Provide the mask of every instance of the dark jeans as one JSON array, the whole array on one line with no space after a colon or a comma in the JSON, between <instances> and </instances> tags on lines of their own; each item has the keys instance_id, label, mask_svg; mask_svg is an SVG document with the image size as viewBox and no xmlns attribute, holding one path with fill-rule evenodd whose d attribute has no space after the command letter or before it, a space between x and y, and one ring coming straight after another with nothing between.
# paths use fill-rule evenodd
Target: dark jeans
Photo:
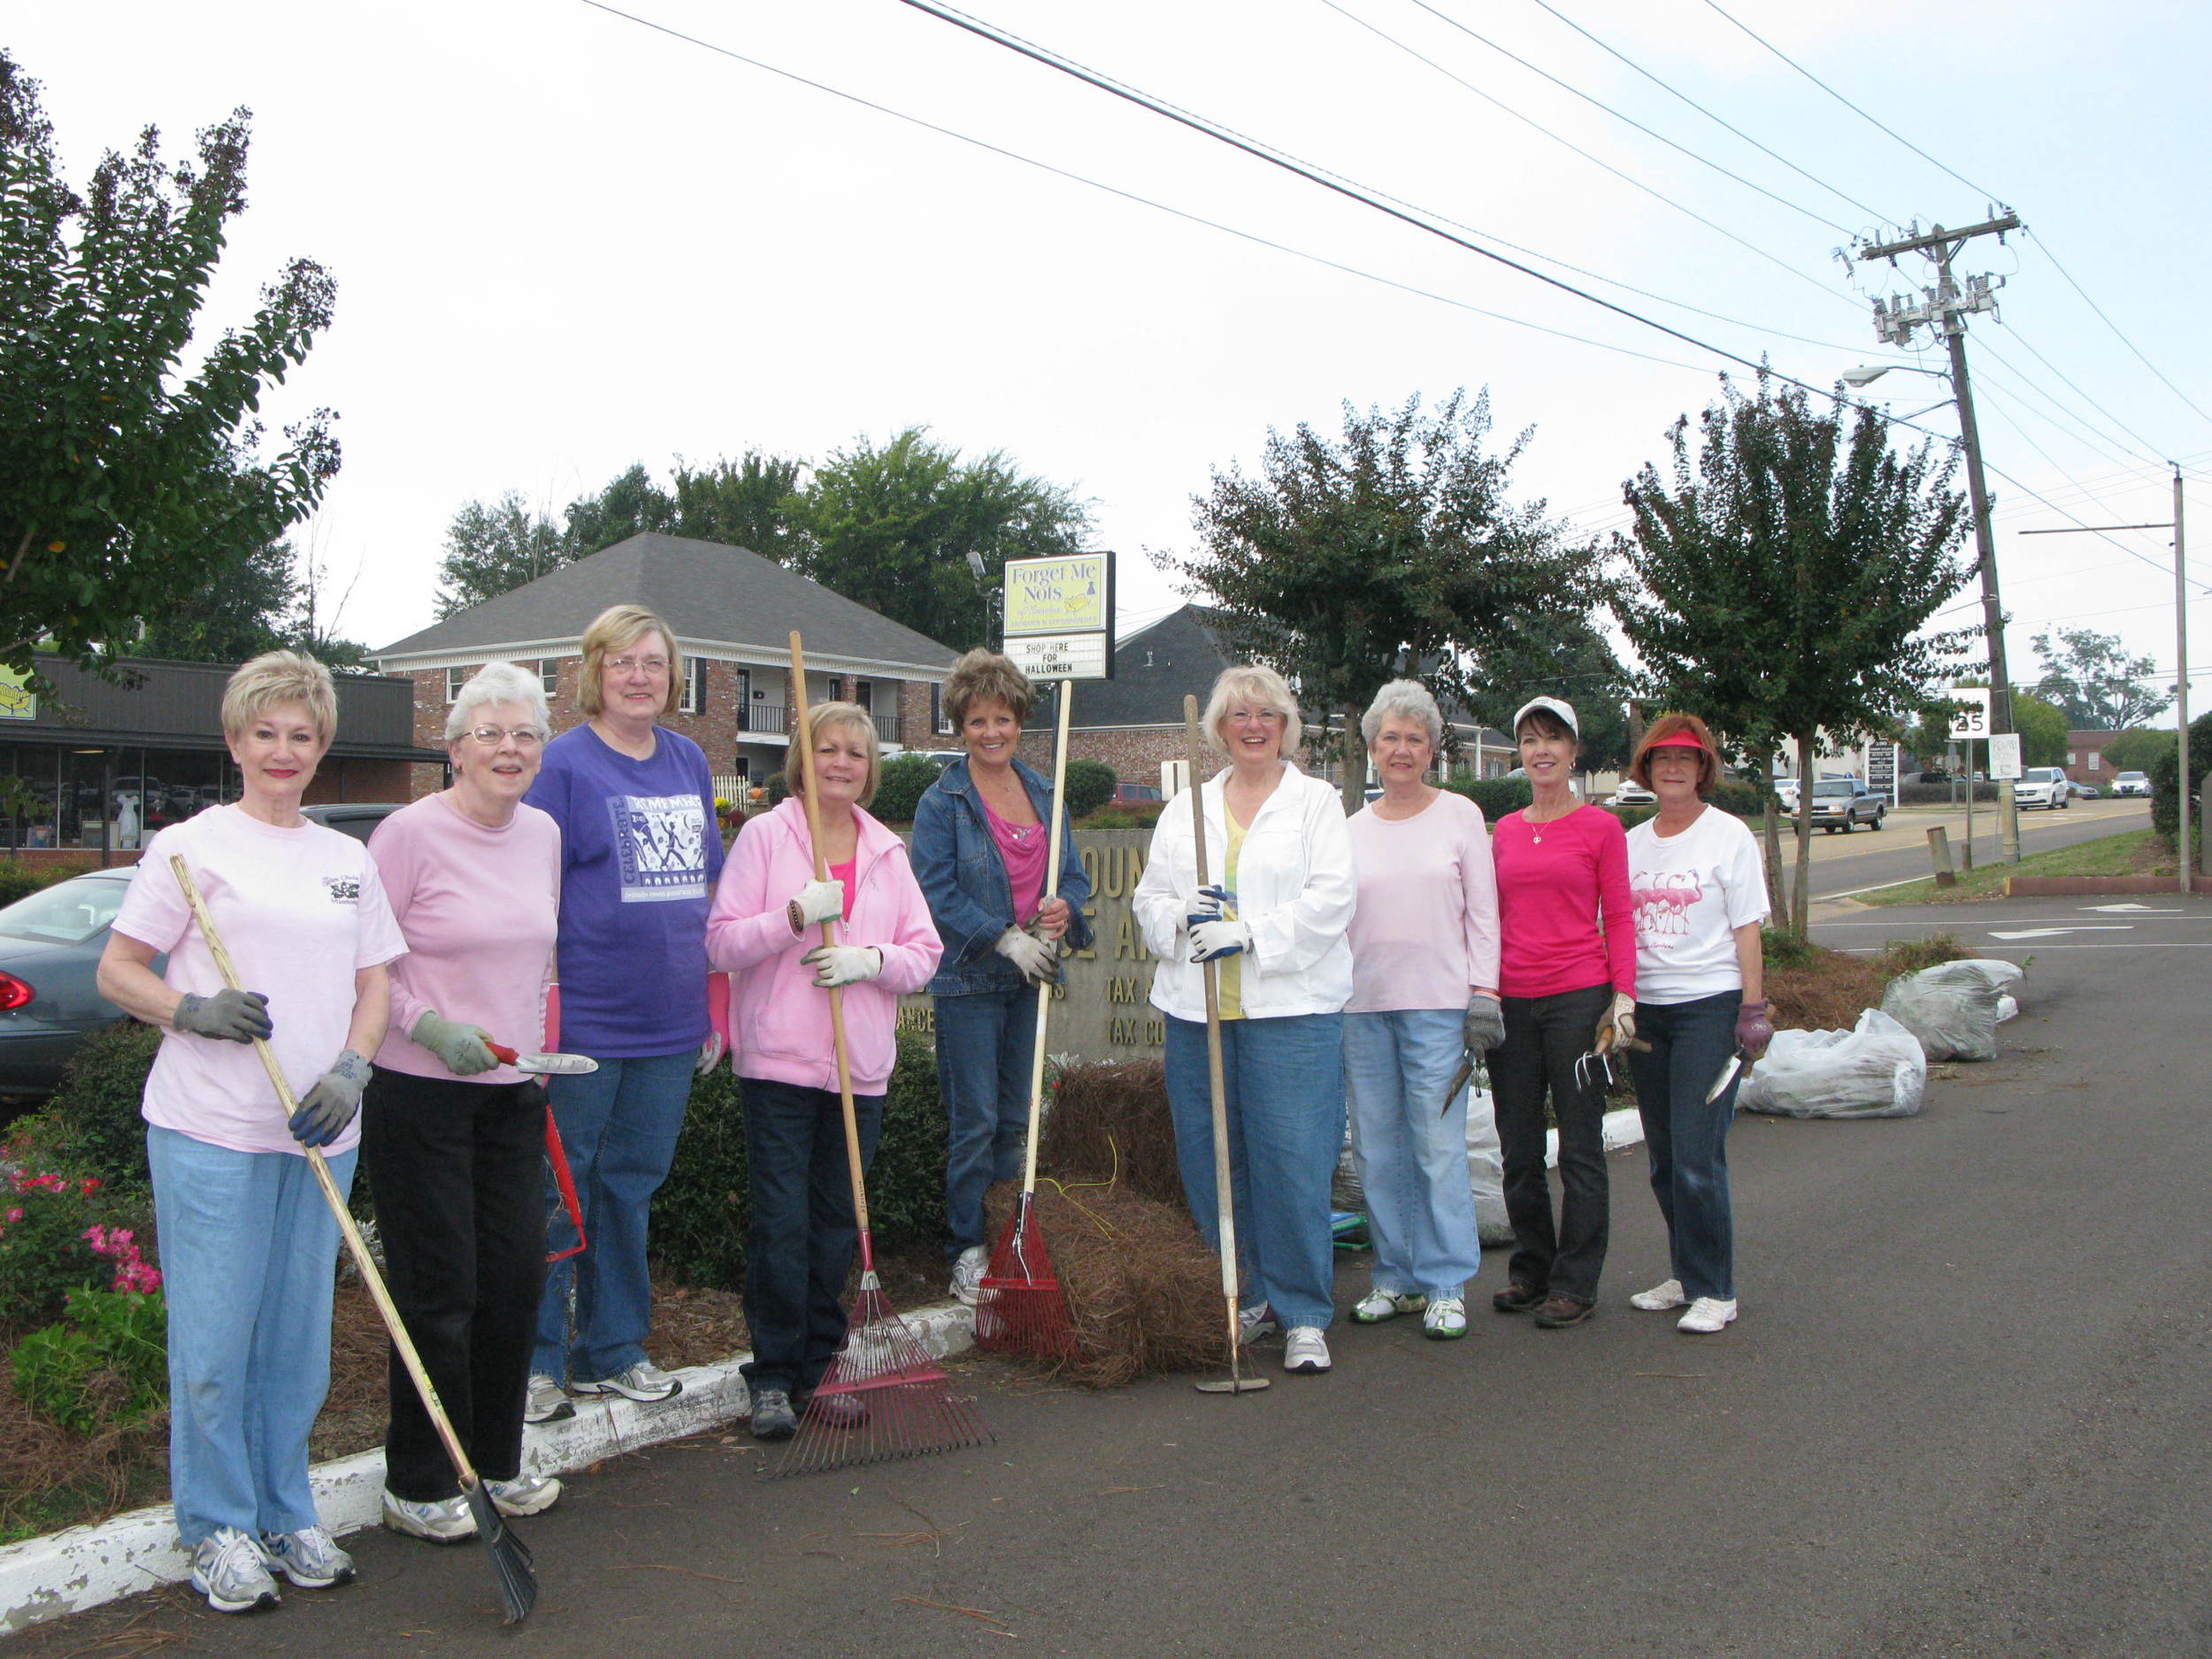
<instances>
[{"instance_id":1,"label":"dark jeans","mask_svg":"<svg viewBox=\"0 0 2212 1659\"><path fill-rule=\"evenodd\" d=\"M1704 1097L1735 1047L1735 1027L1741 1003L1741 991L1729 991L1679 1004L1638 1003L1637 1034L1653 1045L1650 1054L1631 1053L1630 1064L1647 1141L1652 1187L1669 1230L1671 1276L1681 1282L1686 1296L1733 1300L1732 1212L1725 1149L1740 1075L1710 1104Z\"/></svg>"},{"instance_id":2,"label":"dark jeans","mask_svg":"<svg viewBox=\"0 0 2212 1659\"><path fill-rule=\"evenodd\" d=\"M989 1245L984 1213L985 1193L991 1182L1013 1179L1022 1171L1039 999L1037 987L1025 983L1004 990L937 995L933 1000L938 1077L949 1125L946 1179L946 1217L951 1237L949 1254L956 1256L966 1248Z\"/></svg>"},{"instance_id":3,"label":"dark jeans","mask_svg":"<svg viewBox=\"0 0 2212 1659\"><path fill-rule=\"evenodd\" d=\"M378 1070L364 1094L361 1164L371 1182L391 1294L453 1426L476 1471L488 1479L510 1479L518 1473L535 1314L545 1274L545 1094L537 1084L480 1084ZM459 1491L454 1470L396 1349L389 1360L390 1419L386 1445L388 1488L399 1498L423 1503L450 1497Z\"/></svg>"},{"instance_id":4,"label":"dark jeans","mask_svg":"<svg viewBox=\"0 0 2212 1659\"><path fill-rule=\"evenodd\" d=\"M1576 1061L1591 1050L1598 1021L1615 995L1609 983L1542 997L1502 999L1507 1039L1487 1058L1503 1161L1504 1198L1517 1240L1508 1272L1514 1283L1594 1302L1609 1237L1609 1196L1602 1136L1602 1073L1592 1065L1593 1082L1586 1087L1576 1079ZM1545 1106L1547 1092L1559 1132L1559 1167L1563 1195L1555 1229L1547 1171Z\"/></svg>"},{"instance_id":5,"label":"dark jeans","mask_svg":"<svg viewBox=\"0 0 2212 1659\"><path fill-rule=\"evenodd\" d=\"M750 1390L774 1389L802 1394L816 1386L848 1334L842 1294L858 1239L838 1094L779 1081L741 1079L746 1138L750 1210L743 1307L753 1343L753 1358L741 1368ZM880 1128L884 1096L858 1095L855 1102L864 1169L872 1163Z\"/></svg>"}]
</instances>

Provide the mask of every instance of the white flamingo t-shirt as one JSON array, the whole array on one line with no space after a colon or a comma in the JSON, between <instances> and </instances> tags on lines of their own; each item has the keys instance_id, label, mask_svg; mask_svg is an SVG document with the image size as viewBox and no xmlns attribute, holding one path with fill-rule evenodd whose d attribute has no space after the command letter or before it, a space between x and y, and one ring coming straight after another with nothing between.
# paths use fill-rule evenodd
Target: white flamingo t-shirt
<instances>
[{"instance_id":1,"label":"white flamingo t-shirt","mask_svg":"<svg viewBox=\"0 0 2212 1659\"><path fill-rule=\"evenodd\" d=\"M1636 984L1640 1001L1659 1004L1679 1003L1742 988L1732 935L1734 928L1764 920L1769 913L1761 852L1755 836L1741 820L1709 804L1687 829L1674 836L1660 836L1655 818L1634 827L1627 834L1628 866L1638 955Z\"/></svg>"}]
</instances>

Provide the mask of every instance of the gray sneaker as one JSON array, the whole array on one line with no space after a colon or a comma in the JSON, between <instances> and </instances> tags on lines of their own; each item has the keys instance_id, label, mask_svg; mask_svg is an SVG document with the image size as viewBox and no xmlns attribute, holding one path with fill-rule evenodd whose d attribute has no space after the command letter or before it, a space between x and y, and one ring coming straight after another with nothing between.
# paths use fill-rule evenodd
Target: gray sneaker
<instances>
[{"instance_id":1,"label":"gray sneaker","mask_svg":"<svg viewBox=\"0 0 2212 1659\"><path fill-rule=\"evenodd\" d=\"M753 1396L749 1430L754 1438L764 1441L780 1441L791 1439L796 1432L796 1417L788 1393L782 1389L764 1388Z\"/></svg>"},{"instance_id":2,"label":"gray sneaker","mask_svg":"<svg viewBox=\"0 0 2212 1659\"><path fill-rule=\"evenodd\" d=\"M980 1245L965 1248L956 1260L949 1285L950 1293L964 1305L975 1306L980 1294L980 1282L987 1270L991 1254L988 1248Z\"/></svg>"},{"instance_id":3,"label":"gray sneaker","mask_svg":"<svg viewBox=\"0 0 2212 1659\"><path fill-rule=\"evenodd\" d=\"M572 1417L575 1414L575 1407L558 1380L549 1374L536 1373L530 1376L526 1405L525 1422L530 1424L540 1424Z\"/></svg>"},{"instance_id":4,"label":"gray sneaker","mask_svg":"<svg viewBox=\"0 0 2212 1659\"><path fill-rule=\"evenodd\" d=\"M242 1613L277 1606L281 1598L260 1546L242 1530L224 1526L200 1540L193 1551L190 1580L193 1589L204 1596L211 1609L225 1613Z\"/></svg>"},{"instance_id":5,"label":"gray sneaker","mask_svg":"<svg viewBox=\"0 0 2212 1659\"><path fill-rule=\"evenodd\" d=\"M418 1502L401 1499L388 1489L381 1495L381 1523L387 1529L437 1544L450 1545L464 1543L477 1536L477 1526L466 1497L458 1494L445 1500Z\"/></svg>"},{"instance_id":6,"label":"gray sneaker","mask_svg":"<svg viewBox=\"0 0 2212 1659\"><path fill-rule=\"evenodd\" d=\"M609 1378L572 1381L572 1391L582 1394L617 1394L634 1401L650 1403L670 1399L682 1391L682 1381L643 1358Z\"/></svg>"},{"instance_id":7,"label":"gray sneaker","mask_svg":"<svg viewBox=\"0 0 2212 1659\"><path fill-rule=\"evenodd\" d=\"M270 1564L296 1587L310 1589L326 1588L352 1582L357 1573L350 1556L337 1546L328 1532L319 1525L290 1533L263 1533L260 1544Z\"/></svg>"},{"instance_id":8,"label":"gray sneaker","mask_svg":"<svg viewBox=\"0 0 2212 1659\"><path fill-rule=\"evenodd\" d=\"M526 1473L510 1479L489 1479L484 1484L498 1512L506 1517L525 1517L539 1514L554 1506L562 1494L563 1486L557 1478Z\"/></svg>"}]
</instances>

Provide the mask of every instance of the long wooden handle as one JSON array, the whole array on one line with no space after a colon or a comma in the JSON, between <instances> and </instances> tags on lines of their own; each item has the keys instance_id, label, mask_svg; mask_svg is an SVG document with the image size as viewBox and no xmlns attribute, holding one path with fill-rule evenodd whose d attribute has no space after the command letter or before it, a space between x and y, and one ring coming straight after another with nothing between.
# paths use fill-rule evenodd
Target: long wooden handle
<instances>
[{"instance_id":1,"label":"long wooden handle","mask_svg":"<svg viewBox=\"0 0 2212 1659\"><path fill-rule=\"evenodd\" d=\"M473 1487L480 1483L439 1399L434 1386L319 1147L303 1147L304 1154L364 1283L403 1361L464 1487ZM242 991L243 987L182 855L172 855L170 866L227 987ZM288 1118L297 1112L297 1102L268 1041L257 1038L253 1042Z\"/></svg>"},{"instance_id":2,"label":"long wooden handle","mask_svg":"<svg viewBox=\"0 0 2212 1659\"><path fill-rule=\"evenodd\" d=\"M1233 1363L1239 1350L1240 1331L1237 1311L1239 1284L1217 982L1217 964L1210 959L1202 964L1207 1027L1208 1054L1223 1290L1228 1307L1228 1334ZM1209 885L1208 855L1201 777L1203 751L1198 699L1187 694L1184 702L1188 772L1187 792L1191 802L1197 881L1202 889Z\"/></svg>"},{"instance_id":3,"label":"long wooden handle","mask_svg":"<svg viewBox=\"0 0 2212 1659\"><path fill-rule=\"evenodd\" d=\"M1064 780L1071 720L1072 680L1063 680L1058 694L1046 877L1044 898L1057 896L1064 821ZM1024 1197L1033 1194L1036 1180L1044 1080L1048 1056L1048 1011L1056 985L1048 979L1039 983L1032 1072L1024 1181Z\"/></svg>"},{"instance_id":4,"label":"long wooden handle","mask_svg":"<svg viewBox=\"0 0 2212 1659\"><path fill-rule=\"evenodd\" d=\"M835 1069L839 1085L850 1180L864 1271L873 1272L871 1228L842 1005L842 987L828 989ZM809 828L815 878L819 882L830 879L821 828L801 634L795 629L788 636L794 703L796 710L796 741L800 747L803 810ZM825 918L820 925L823 945L833 947L837 944L834 918Z\"/></svg>"}]
</instances>

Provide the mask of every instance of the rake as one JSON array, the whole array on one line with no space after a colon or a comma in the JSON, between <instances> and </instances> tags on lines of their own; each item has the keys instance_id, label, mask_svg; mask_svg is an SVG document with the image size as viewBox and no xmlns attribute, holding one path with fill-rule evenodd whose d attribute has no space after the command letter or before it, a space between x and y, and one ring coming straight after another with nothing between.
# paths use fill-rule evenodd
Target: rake
<instances>
[{"instance_id":1,"label":"rake","mask_svg":"<svg viewBox=\"0 0 2212 1659\"><path fill-rule=\"evenodd\" d=\"M858 1290L848 1311L848 1337L810 1398L795 1437L773 1473L778 1478L910 1457L987 1443L992 1437L942 1368L887 1302L876 1271L840 987L827 992L861 1272ZM815 768L801 635L794 630L788 641L805 811L817 881L829 879L814 779ZM836 923L821 923L822 943L835 945Z\"/></svg>"},{"instance_id":2,"label":"rake","mask_svg":"<svg viewBox=\"0 0 2212 1659\"><path fill-rule=\"evenodd\" d=\"M472 1468L400 1315L318 1147L304 1147L304 1155L360 1275L451 1462L494 1572L505 1624L517 1624L528 1615L539 1593L530 1549L503 1517L487 1486ZM169 862L184 897L227 986L236 990L243 987L182 855L173 855ZM256 1038L254 1044L288 1119L297 1113L298 1103L267 1041Z\"/></svg>"},{"instance_id":3,"label":"rake","mask_svg":"<svg viewBox=\"0 0 2212 1659\"><path fill-rule=\"evenodd\" d=\"M1048 979L1039 983L1023 1191L980 1281L975 1309L975 1334L978 1346L987 1350L1057 1361L1073 1357L1078 1346L1065 1296L1053 1268L1034 1207L1045 1069L1048 1051L1048 1016L1056 983ZM1072 681L1063 681L1059 689L1045 898L1057 896L1064 816L1064 778L1071 718Z\"/></svg>"}]
</instances>

